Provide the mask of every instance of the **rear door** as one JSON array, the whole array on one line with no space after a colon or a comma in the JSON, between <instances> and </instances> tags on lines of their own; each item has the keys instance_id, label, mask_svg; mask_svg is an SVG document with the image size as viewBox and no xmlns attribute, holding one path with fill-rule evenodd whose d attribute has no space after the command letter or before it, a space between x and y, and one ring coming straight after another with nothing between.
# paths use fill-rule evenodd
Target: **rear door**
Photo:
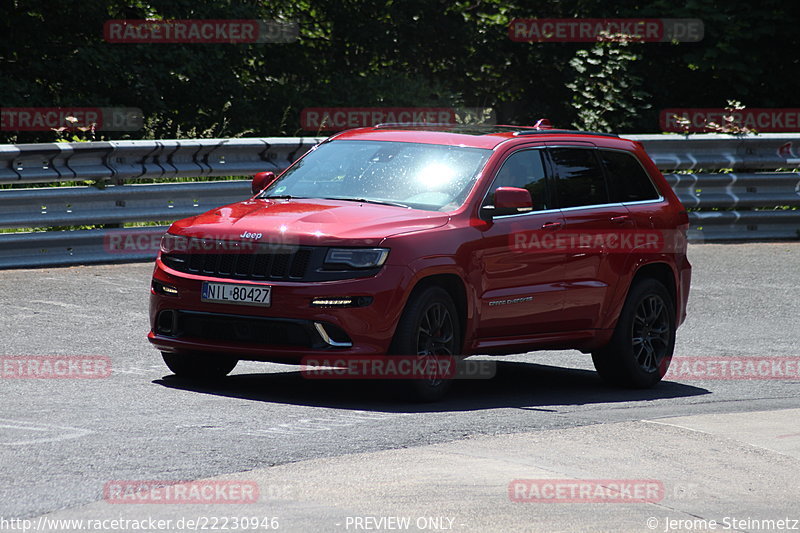
<instances>
[{"instance_id":1,"label":"rear door","mask_svg":"<svg viewBox=\"0 0 800 533\"><path fill-rule=\"evenodd\" d=\"M604 314L610 291L615 290L618 280L626 262L625 253L625 242L634 228L634 222L629 212L623 204L611 199L596 147L583 144L549 146L548 152L555 174L554 186L558 206L562 211L565 223L564 254L564 285L563 328L570 330L583 330L596 328Z\"/></svg>"},{"instance_id":2,"label":"rear door","mask_svg":"<svg viewBox=\"0 0 800 533\"><path fill-rule=\"evenodd\" d=\"M640 162L634 155L627 151L607 149L598 149L598 154L604 166L611 200L622 203L628 210L638 230L647 230L665 225L663 221L658 221L658 210L655 204L664 200Z\"/></svg>"}]
</instances>

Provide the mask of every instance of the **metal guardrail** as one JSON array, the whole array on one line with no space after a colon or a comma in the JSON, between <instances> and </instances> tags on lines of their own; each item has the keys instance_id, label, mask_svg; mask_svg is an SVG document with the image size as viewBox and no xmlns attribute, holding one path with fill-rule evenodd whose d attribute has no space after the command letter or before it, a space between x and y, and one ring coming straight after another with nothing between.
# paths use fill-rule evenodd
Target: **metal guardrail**
<instances>
[{"instance_id":1,"label":"metal guardrail","mask_svg":"<svg viewBox=\"0 0 800 533\"><path fill-rule=\"evenodd\" d=\"M143 261L151 261L155 257L161 236L166 232L169 226L152 226L143 228L133 228L121 230L97 229L68 231L52 231L29 233L0 234L0 268L46 267L82 264Z\"/></svg>"},{"instance_id":2,"label":"metal guardrail","mask_svg":"<svg viewBox=\"0 0 800 533\"><path fill-rule=\"evenodd\" d=\"M665 177L686 208L726 208L745 207L749 208L785 206L800 206L800 173L793 172L777 173L764 173L685 174L666 174Z\"/></svg>"},{"instance_id":3,"label":"metal guardrail","mask_svg":"<svg viewBox=\"0 0 800 533\"><path fill-rule=\"evenodd\" d=\"M678 135L622 135L626 138L636 140L643 144L651 157L661 170L718 170L722 169L743 170L773 170L800 167L800 133L786 133L740 136L717 134L700 134L688 136Z\"/></svg>"},{"instance_id":4,"label":"metal guardrail","mask_svg":"<svg viewBox=\"0 0 800 533\"><path fill-rule=\"evenodd\" d=\"M250 138L238 139L163 140L155 141L114 141L106 142L0 145L0 184L41 183L108 179L115 183L144 178L189 178L246 175L261 171L284 169L324 138Z\"/></svg>"},{"instance_id":5,"label":"metal guardrail","mask_svg":"<svg viewBox=\"0 0 800 533\"><path fill-rule=\"evenodd\" d=\"M323 138L262 138L250 139L127 141L25 145L0 145L0 184L58 183L68 181L101 181L104 187L82 186L0 190L0 228L51 228L60 226L109 225L131 222L166 222L198 214L215 207L241 200L249 195L249 180L234 180L176 183L138 184L135 180L161 178L187 178L250 175L261 170L283 170ZM642 143L687 208L699 209L690 211L690 241L793 239L800 237L800 210L774 210L778 206L800 207L800 173L786 170L800 168L800 134L773 134L743 137L724 135L635 135L625 136ZM0 268L140 260L153 259L159 238L167 227L153 226L147 228L34 232L0 234ZM706 173L728 168L737 172Z\"/></svg>"},{"instance_id":6,"label":"metal guardrail","mask_svg":"<svg viewBox=\"0 0 800 533\"><path fill-rule=\"evenodd\" d=\"M113 224L131 222L170 221L195 215L216 207L244 199L251 194L250 181L233 181L116 185L100 189L93 187L65 187L0 191L0 228L40 228L44 227Z\"/></svg>"}]
</instances>

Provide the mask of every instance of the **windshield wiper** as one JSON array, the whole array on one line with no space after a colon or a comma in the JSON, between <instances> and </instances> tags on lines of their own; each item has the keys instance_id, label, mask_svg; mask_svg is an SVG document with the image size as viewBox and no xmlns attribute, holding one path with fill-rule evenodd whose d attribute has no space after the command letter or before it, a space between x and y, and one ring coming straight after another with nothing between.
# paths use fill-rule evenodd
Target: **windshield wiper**
<instances>
[{"instance_id":1,"label":"windshield wiper","mask_svg":"<svg viewBox=\"0 0 800 533\"><path fill-rule=\"evenodd\" d=\"M398 202L383 200L377 200L361 198L337 197L326 197L321 199L334 200L350 201L354 202L376 204L393 206L405 208L411 208L408 205Z\"/></svg>"},{"instance_id":2,"label":"windshield wiper","mask_svg":"<svg viewBox=\"0 0 800 533\"><path fill-rule=\"evenodd\" d=\"M270 196L261 196L260 199L304 199L305 197L294 196L290 195L272 195Z\"/></svg>"}]
</instances>

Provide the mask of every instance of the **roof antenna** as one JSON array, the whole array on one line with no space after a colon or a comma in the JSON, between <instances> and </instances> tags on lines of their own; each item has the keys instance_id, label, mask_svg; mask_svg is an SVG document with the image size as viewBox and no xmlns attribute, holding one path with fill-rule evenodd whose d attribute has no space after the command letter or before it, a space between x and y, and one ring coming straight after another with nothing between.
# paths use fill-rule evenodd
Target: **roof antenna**
<instances>
[{"instance_id":1,"label":"roof antenna","mask_svg":"<svg viewBox=\"0 0 800 533\"><path fill-rule=\"evenodd\" d=\"M533 127L538 130L553 129L553 127L549 119L545 118L542 118L537 121Z\"/></svg>"}]
</instances>

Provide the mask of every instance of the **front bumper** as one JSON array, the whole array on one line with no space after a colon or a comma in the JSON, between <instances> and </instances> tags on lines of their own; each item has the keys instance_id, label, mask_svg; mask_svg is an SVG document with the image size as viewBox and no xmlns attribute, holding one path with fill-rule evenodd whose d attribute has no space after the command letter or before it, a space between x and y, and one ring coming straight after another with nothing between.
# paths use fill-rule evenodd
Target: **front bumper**
<instances>
[{"instance_id":1,"label":"front bumper","mask_svg":"<svg viewBox=\"0 0 800 533\"><path fill-rule=\"evenodd\" d=\"M173 270L157 259L153 277L154 286L165 285L175 289L178 294L166 294L151 287L149 341L160 350L171 352L191 352L195 351L223 353L247 360L295 362L307 356L336 355L380 355L388 353L394 331L405 304L406 290L411 281L411 271L405 267L386 265L373 277L324 282L272 282L272 306L260 307L202 302L200 296L203 281L213 281L261 285L265 283L194 275ZM311 301L315 298L358 297L371 296L371 304L359 307L312 307Z\"/></svg>"}]
</instances>

